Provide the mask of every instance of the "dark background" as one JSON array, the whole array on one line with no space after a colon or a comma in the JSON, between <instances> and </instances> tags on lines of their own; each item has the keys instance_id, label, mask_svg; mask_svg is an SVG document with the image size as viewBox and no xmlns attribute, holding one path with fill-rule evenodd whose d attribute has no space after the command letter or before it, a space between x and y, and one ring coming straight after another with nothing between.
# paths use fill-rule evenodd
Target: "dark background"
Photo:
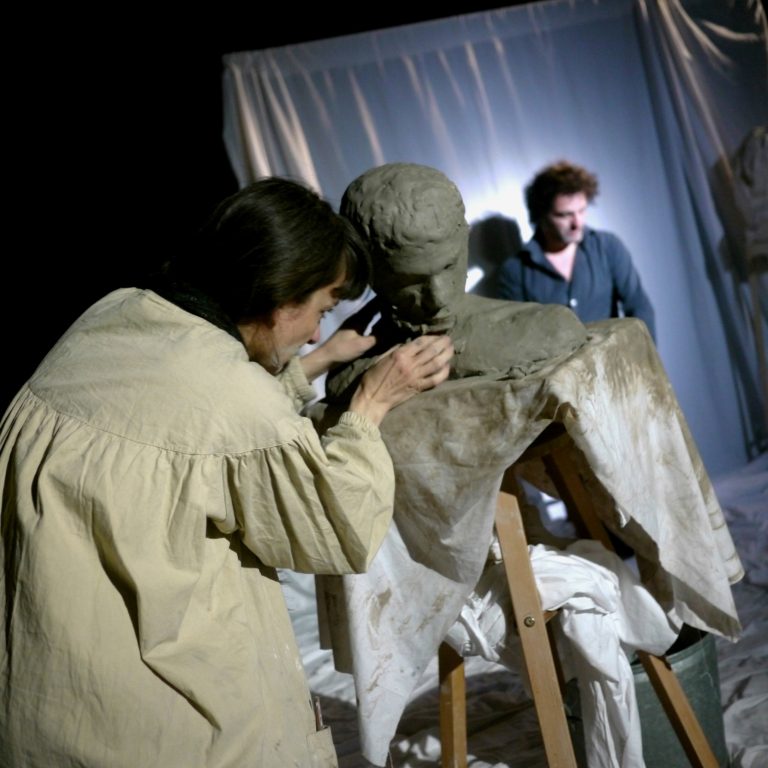
<instances>
[{"instance_id":1,"label":"dark background","mask_svg":"<svg viewBox=\"0 0 768 768\"><path fill-rule=\"evenodd\" d=\"M523 3L442 4L438 13L409 8L367 6L359 15L332 10L295 11L284 6L259 13L256 6L211 5L208 9L171 15L157 6L142 12L138 6L115 6L107 12L27 11L8 32L19 47L12 63L7 116L10 180L7 192L9 229L2 307L4 366L1 395L3 408L57 338L90 303L115 287L139 284L146 270L184 244L217 201L238 189L222 143L222 54L268 48Z\"/></svg>"}]
</instances>

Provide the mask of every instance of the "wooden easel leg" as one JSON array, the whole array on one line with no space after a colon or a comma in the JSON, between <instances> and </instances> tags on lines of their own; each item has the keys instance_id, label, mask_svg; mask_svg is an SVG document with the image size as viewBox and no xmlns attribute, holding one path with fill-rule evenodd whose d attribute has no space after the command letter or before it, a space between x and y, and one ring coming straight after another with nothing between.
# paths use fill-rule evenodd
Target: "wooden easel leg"
<instances>
[{"instance_id":1,"label":"wooden easel leg","mask_svg":"<svg viewBox=\"0 0 768 768\"><path fill-rule=\"evenodd\" d=\"M665 658L639 651L638 656L669 719L693 768L718 768L718 762L684 691L677 677ZM605 528L593 509L589 496L576 471L572 469L567 455L555 450L544 458L546 468L570 512L575 513L592 538L600 541L608 550L615 551Z\"/></svg>"},{"instance_id":2,"label":"wooden easel leg","mask_svg":"<svg viewBox=\"0 0 768 768\"><path fill-rule=\"evenodd\" d=\"M513 610L540 728L548 764L552 768L576 768L576 761L566 717L555 664L532 568L518 503L514 495L501 491L497 505L496 526L512 601Z\"/></svg>"},{"instance_id":3,"label":"wooden easel leg","mask_svg":"<svg viewBox=\"0 0 768 768\"><path fill-rule=\"evenodd\" d=\"M442 643L438 651L440 718L441 748L441 768L467 768L466 694L463 658L447 643Z\"/></svg>"},{"instance_id":4,"label":"wooden easel leg","mask_svg":"<svg viewBox=\"0 0 768 768\"><path fill-rule=\"evenodd\" d=\"M595 513L590 499L576 471L571 469L569 461L560 457L556 451L550 455L544 457L543 462L547 472L554 483L570 515L576 513L573 521L579 531L579 535L599 541L613 552L614 548L606 529Z\"/></svg>"},{"instance_id":5,"label":"wooden easel leg","mask_svg":"<svg viewBox=\"0 0 768 768\"><path fill-rule=\"evenodd\" d=\"M666 659L643 652L638 652L638 656L665 711L687 757L694 768L718 768L719 763L703 731L696 715L677 677Z\"/></svg>"},{"instance_id":6,"label":"wooden easel leg","mask_svg":"<svg viewBox=\"0 0 768 768\"><path fill-rule=\"evenodd\" d=\"M512 601L513 611L540 727L548 765L552 768L578 768L562 700L562 679L554 656L532 569L519 506L515 494L519 489L512 472L505 476L497 505L496 526ZM719 768L719 764L675 673L664 658L640 652L638 656L693 768ZM440 721L443 768L467 768L466 699L463 658L444 642L439 651L440 699ZM567 461L547 461L547 467L567 505L581 517L591 536L614 550L606 530L593 511L587 494L576 473L569 470Z\"/></svg>"}]
</instances>

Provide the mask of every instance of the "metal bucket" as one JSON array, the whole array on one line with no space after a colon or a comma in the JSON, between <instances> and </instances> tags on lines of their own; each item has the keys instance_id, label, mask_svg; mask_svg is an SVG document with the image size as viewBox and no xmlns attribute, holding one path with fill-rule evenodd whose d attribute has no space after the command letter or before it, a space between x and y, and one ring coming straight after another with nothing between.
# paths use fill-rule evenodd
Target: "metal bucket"
<instances>
[{"instance_id":1,"label":"metal bucket","mask_svg":"<svg viewBox=\"0 0 768 768\"><path fill-rule=\"evenodd\" d=\"M666 657L687 696L717 760L720 768L729 768L730 760L725 739L716 648L713 635L686 626ZM639 661L634 661L632 667L641 724L644 760L647 768L690 768L690 764L648 677ZM587 768L584 752L584 743L577 684L573 679L566 688L565 702L579 768Z\"/></svg>"}]
</instances>

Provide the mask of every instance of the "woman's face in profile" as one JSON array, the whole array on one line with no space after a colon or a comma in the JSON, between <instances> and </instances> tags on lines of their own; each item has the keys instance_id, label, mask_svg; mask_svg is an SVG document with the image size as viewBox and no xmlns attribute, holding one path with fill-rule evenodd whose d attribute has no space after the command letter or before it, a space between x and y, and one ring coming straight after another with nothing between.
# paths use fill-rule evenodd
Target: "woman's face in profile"
<instances>
[{"instance_id":1,"label":"woman's face in profile","mask_svg":"<svg viewBox=\"0 0 768 768\"><path fill-rule=\"evenodd\" d=\"M286 304L274 310L270 324L260 319L238 324L239 329L250 359L257 362L273 374L277 374L306 343L317 343L320 338L320 322L324 315L338 304L337 292L344 281L343 277L333 283L316 290L303 302Z\"/></svg>"}]
</instances>

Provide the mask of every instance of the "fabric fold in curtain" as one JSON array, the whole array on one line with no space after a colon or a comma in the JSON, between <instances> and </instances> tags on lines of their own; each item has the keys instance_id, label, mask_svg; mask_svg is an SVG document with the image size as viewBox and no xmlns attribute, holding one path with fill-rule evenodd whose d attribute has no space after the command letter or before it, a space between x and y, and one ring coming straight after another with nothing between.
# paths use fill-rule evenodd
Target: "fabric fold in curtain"
<instances>
[{"instance_id":1,"label":"fabric fold in curtain","mask_svg":"<svg viewBox=\"0 0 768 768\"><path fill-rule=\"evenodd\" d=\"M730 159L748 132L768 123L768 36L765 12L756 0L552 0L273 49L229 54L224 59L224 144L240 185L267 174L303 179L336 206L347 184L366 169L387 162L415 162L439 168L459 186L473 227L500 217L519 227L525 239L531 234L523 199L523 187L540 167L562 156L592 169L600 179L601 191L588 216L591 225L616 232L628 246L657 312L659 351L709 472L727 471L768 447L759 386L753 328L748 311L737 227L729 215L733 173ZM488 260L498 262L507 254L493 253Z\"/></svg>"}]
</instances>

